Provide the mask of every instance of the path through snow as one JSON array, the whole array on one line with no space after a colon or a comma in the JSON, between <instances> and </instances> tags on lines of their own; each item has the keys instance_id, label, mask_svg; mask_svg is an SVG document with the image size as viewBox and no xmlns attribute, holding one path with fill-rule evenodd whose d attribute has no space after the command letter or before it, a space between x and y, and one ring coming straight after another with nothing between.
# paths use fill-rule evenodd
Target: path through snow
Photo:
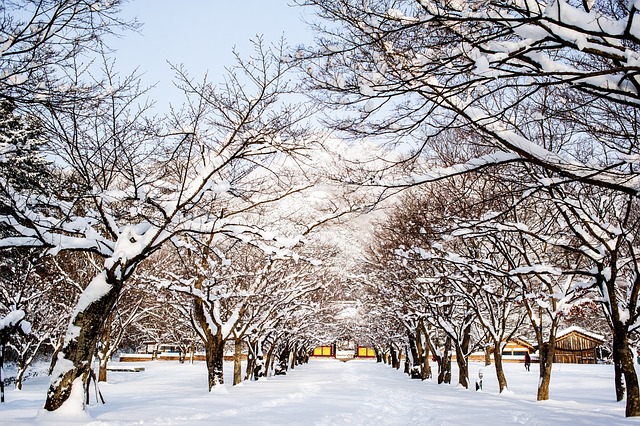
<instances>
[{"instance_id":1,"label":"path through snow","mask_svg":"<svg viewBox=\"0 0 640 426\"><path fill-rule=\"evenodd\" d=\"M204 364L186 365L170 362L152 362L134 365L147 368L143 373L111 372L108 383L100 385L108 404L104 405L92 404L89 408L90 417L82 416L60 418L48 413L38 413L43 403L47 382L46 377L29 381L22 392L10 390L7 403L0 406L0 424L14 425L51 424L129 425L134 424L190 425L392 425L492 425L515 424L537 425L590 424L640 424L640 420L624 419L624 404L613 401L612 367L603 365L581 366L567 364L554 366L550 402L535 402L536 364L528 374L520 364L507 365L507 376L512 390L505 394L498 394L494 374L489 367L485 369L484 392L477 392L452 385L438 385L433 381L410 380L402 372L372 361L352 361L345 363L334 360L312 360L310 364L297 367L287 375L235 386L227 385L208 394ZM482 366L472 363L471 370L474 377ZM226 366L226 373L233 371L230 364Z\"/></svg>"}]
</instances>

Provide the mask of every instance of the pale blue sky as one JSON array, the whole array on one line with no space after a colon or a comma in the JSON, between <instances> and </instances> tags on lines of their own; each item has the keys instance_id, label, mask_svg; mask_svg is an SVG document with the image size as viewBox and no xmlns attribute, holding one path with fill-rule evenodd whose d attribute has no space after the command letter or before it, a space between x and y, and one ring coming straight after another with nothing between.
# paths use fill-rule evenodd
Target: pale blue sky
<instances>
[{"instance_id":1,"label":"pale blue sky","mask_svg":"<svg viewBox=\"0 0 640 426\"><path fill-rule=\"evenodd\" d=\"M306 24L301 19L302 13L310 11L291 5L292 0L183 0L179 2L167 0L132 0L123 7L124 17L136 17L143 25L141 34L127 33L122 39L111 41L110 46L117 48L117 67L124 72L131 72L136 66L144 74L144 84L158 84L151 97L157 99L159 109L164 109L169 100L175 103L179 101L171 83L172 73L167 62L184 65L194 77L201 78L208 69L211 81L220 81L225 66L230 66L235 63L231 52L234 45L243 56L253 52L249 40L260 34L267 43L276 43L283 34L289 44L293 46L311 41L312 36Z\"/></svg>"}]
</instances>

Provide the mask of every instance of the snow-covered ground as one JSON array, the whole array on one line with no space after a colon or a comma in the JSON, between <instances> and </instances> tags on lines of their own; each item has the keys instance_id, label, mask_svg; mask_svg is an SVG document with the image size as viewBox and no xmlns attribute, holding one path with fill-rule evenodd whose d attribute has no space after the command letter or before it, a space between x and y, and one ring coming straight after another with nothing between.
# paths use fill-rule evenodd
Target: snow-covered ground
<instances>
[{"instance_id":1,"label":"snow-covered ground","mask_svg":"<svg viewBox=\"0 0 640 426\"><path fill-rule=\"evenodd\" d=\"M535 402L535 393L538 373L536 364L532 365L531 372L526 372L522 364L507 364L506 369L511 390L499 395L494 371L479 364L471 364L472 381L476 379L479 368L484 370L483 393L452 385L438 385L432 381L411 380L401 372L373 361L355 360L344 363L336 360L314 359L307 365L297 367L287 375L235 386L227 385L209 394L206 389L205 365L201 362L191 365L168 361L126 364L146 367L144 372L109 372L109 382L99 385L108 404L96 404L94 397L86 414L73 413L64 415L40 412L49 379L42 377L27 381L23 391L8 389L6 403L0 405L0 425L62 424L119 425L142 424L183 425L354 425L364 424L417 425L494 425L515 424L538 425L586 425L640 424L640 419L624 419L624 403L614 402L612 366L556 364L553 372L550 401ZM228 374L232 371L231 364L225 366Z\"/></svg>"}]
</instances>

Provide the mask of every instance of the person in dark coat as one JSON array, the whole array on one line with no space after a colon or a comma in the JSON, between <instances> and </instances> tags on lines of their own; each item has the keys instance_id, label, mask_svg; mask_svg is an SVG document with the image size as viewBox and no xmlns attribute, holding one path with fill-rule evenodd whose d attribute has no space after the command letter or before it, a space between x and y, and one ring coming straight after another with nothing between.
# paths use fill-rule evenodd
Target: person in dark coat
<instances>
[{"instance_id":1,"label":"person in dark coat","mask_svg":"<svg viewBox=\"0 0 640 426\"><path fill-rule=\"evenodd\" d=\"M530 371L531 358L529 353L528 352L525 354L524 361L525 370Z\"/></svg>"}]
</instances>

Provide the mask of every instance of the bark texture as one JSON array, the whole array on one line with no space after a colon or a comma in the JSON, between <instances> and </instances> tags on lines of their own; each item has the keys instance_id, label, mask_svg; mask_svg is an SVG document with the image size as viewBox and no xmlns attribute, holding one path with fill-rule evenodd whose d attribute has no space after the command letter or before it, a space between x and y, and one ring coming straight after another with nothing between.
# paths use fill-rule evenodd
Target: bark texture
<instances>
[{"instance_id":1,"label":"bark texture","mask_svg":"<svg viewBox=\"0 0 640 426\"><path fill-rule=\"evenodd\" d=\"M54 411L61 407L68 399L71 394L73 384L79 377L85 385L89 377L92 358L105 323L122 289L123 280L116 278L114 270L121 265L117 265L110 270L103 271L105 281L111 287L98 298L91 296L96 289L96 280L92 281L82 295L77 310L73 315L61 348L54 356L52 363L56 363L52 371L52 381L48 391L44 407L47 411ZM85 307L82 303L83 296L89 299Z\"/></svg>"},{"instance_id":2,"label":"bark texture","mask_svg":"<svg viewBox=\"0 0 640 426\"><path fill-rule=\"evenodd\" d=\"M618 402L623 400L625 395L625 389L623 377L622 367L622 363L620 351L620 345L616 341L615 333L614 333L612 353L613 362L614 366L614 380L616 397L616 401Z\"/></svg>"},{"instance_id":3,"label":"bark texture","mask_svg":"<svg viewBox=\"0 0 640 426\"><path fill-rule=\"evenodd\" d=\"M275 368L274 375L286 375L288 369L290 353L290 349L289 344L286 344L280 354L278 358L278 362Z\"/></svg>"},{"instance_id":4,"label":"bark texture","mask_svg":"<svg viewBox=\"0 0 640 426\"><path fill-rule=\"evenodd\" d=\"M617 348L614 352L617 350L619 357L620 368L623 375L626 387L626 403L625 416L632 417L640 416L640 394L638 378L635 369L633 354L629 347L628 332L624 324L614 321L613 327L614 337L613 341Z\"/></svg>"},{"instance_id":5,"label":"bark texture","mask_svg":"<svg viewBox=\"0 0 640 426\"><path fill-rule=\"evenodd\" d=\"M542 344L539 348L540 376L537 394L537 400L540 401L549 399L549 388L553 363L553 359L555 352L555 337L552 336L549 341Z\"/></svg>"},{"instance_id":6,"label":"bark texture","mask_svg":"<svg viewBox=\"0 0 640 426\"><path fill-rule=\"evenodd\" d=\"M99 353L99 367L98 382L107 382L107 365L111 352L111 341L110 337L111 333L111 318L108 318L103 329L101 336L101 347Z\"/></svg>"},{"instance_id":7,"label":"bark texture","mask_svg":"<svg viewBox=\"0 0 640 426\"><path fill-rule=\"evenodd\" d=\"M234 370L233 385L239 385L242 381L242 370L241 366L242 356L242 340L238 338L234 338Z\"/></svg>"},{"instance_id":8,"label":"bark texture","mask_svg":"<svg viewBox=\"0 0 640 426\"><path fill-rule=\"evenodd\" d=\"M452 344L451 343L451 339L447 337L445 340L445 343L442 357L440 357L439 368L438 380L438 384L447 383L445 384L450 384L451 380L451 358L450 353Z\"/></svg>"},{"instance_id":9,"label":"bark texture","mask_svg":"<svg viewBox=\"0 0 640 426\"><path fill-rule=\"evenodd\" d=\"M500 346L501 342L494 342L494 348L498 348L493 350L496 374L499 386L499 391L501 394L504 390L508 389L508 385L506 377L504 372L502 354L501 348Z\"/></svg>"},{"instance_id":10,"label":"bark texture","mask_svg":"<svg viewBox=\"0 0 640 426\"><path fill-rule=\"evenodd\" d=\"M468 389L468 375L469 377L468 361L465 353L460 347L456 346L456 361L459 371L459 384L464 387Z\"/></svg>"}]
</instances>

